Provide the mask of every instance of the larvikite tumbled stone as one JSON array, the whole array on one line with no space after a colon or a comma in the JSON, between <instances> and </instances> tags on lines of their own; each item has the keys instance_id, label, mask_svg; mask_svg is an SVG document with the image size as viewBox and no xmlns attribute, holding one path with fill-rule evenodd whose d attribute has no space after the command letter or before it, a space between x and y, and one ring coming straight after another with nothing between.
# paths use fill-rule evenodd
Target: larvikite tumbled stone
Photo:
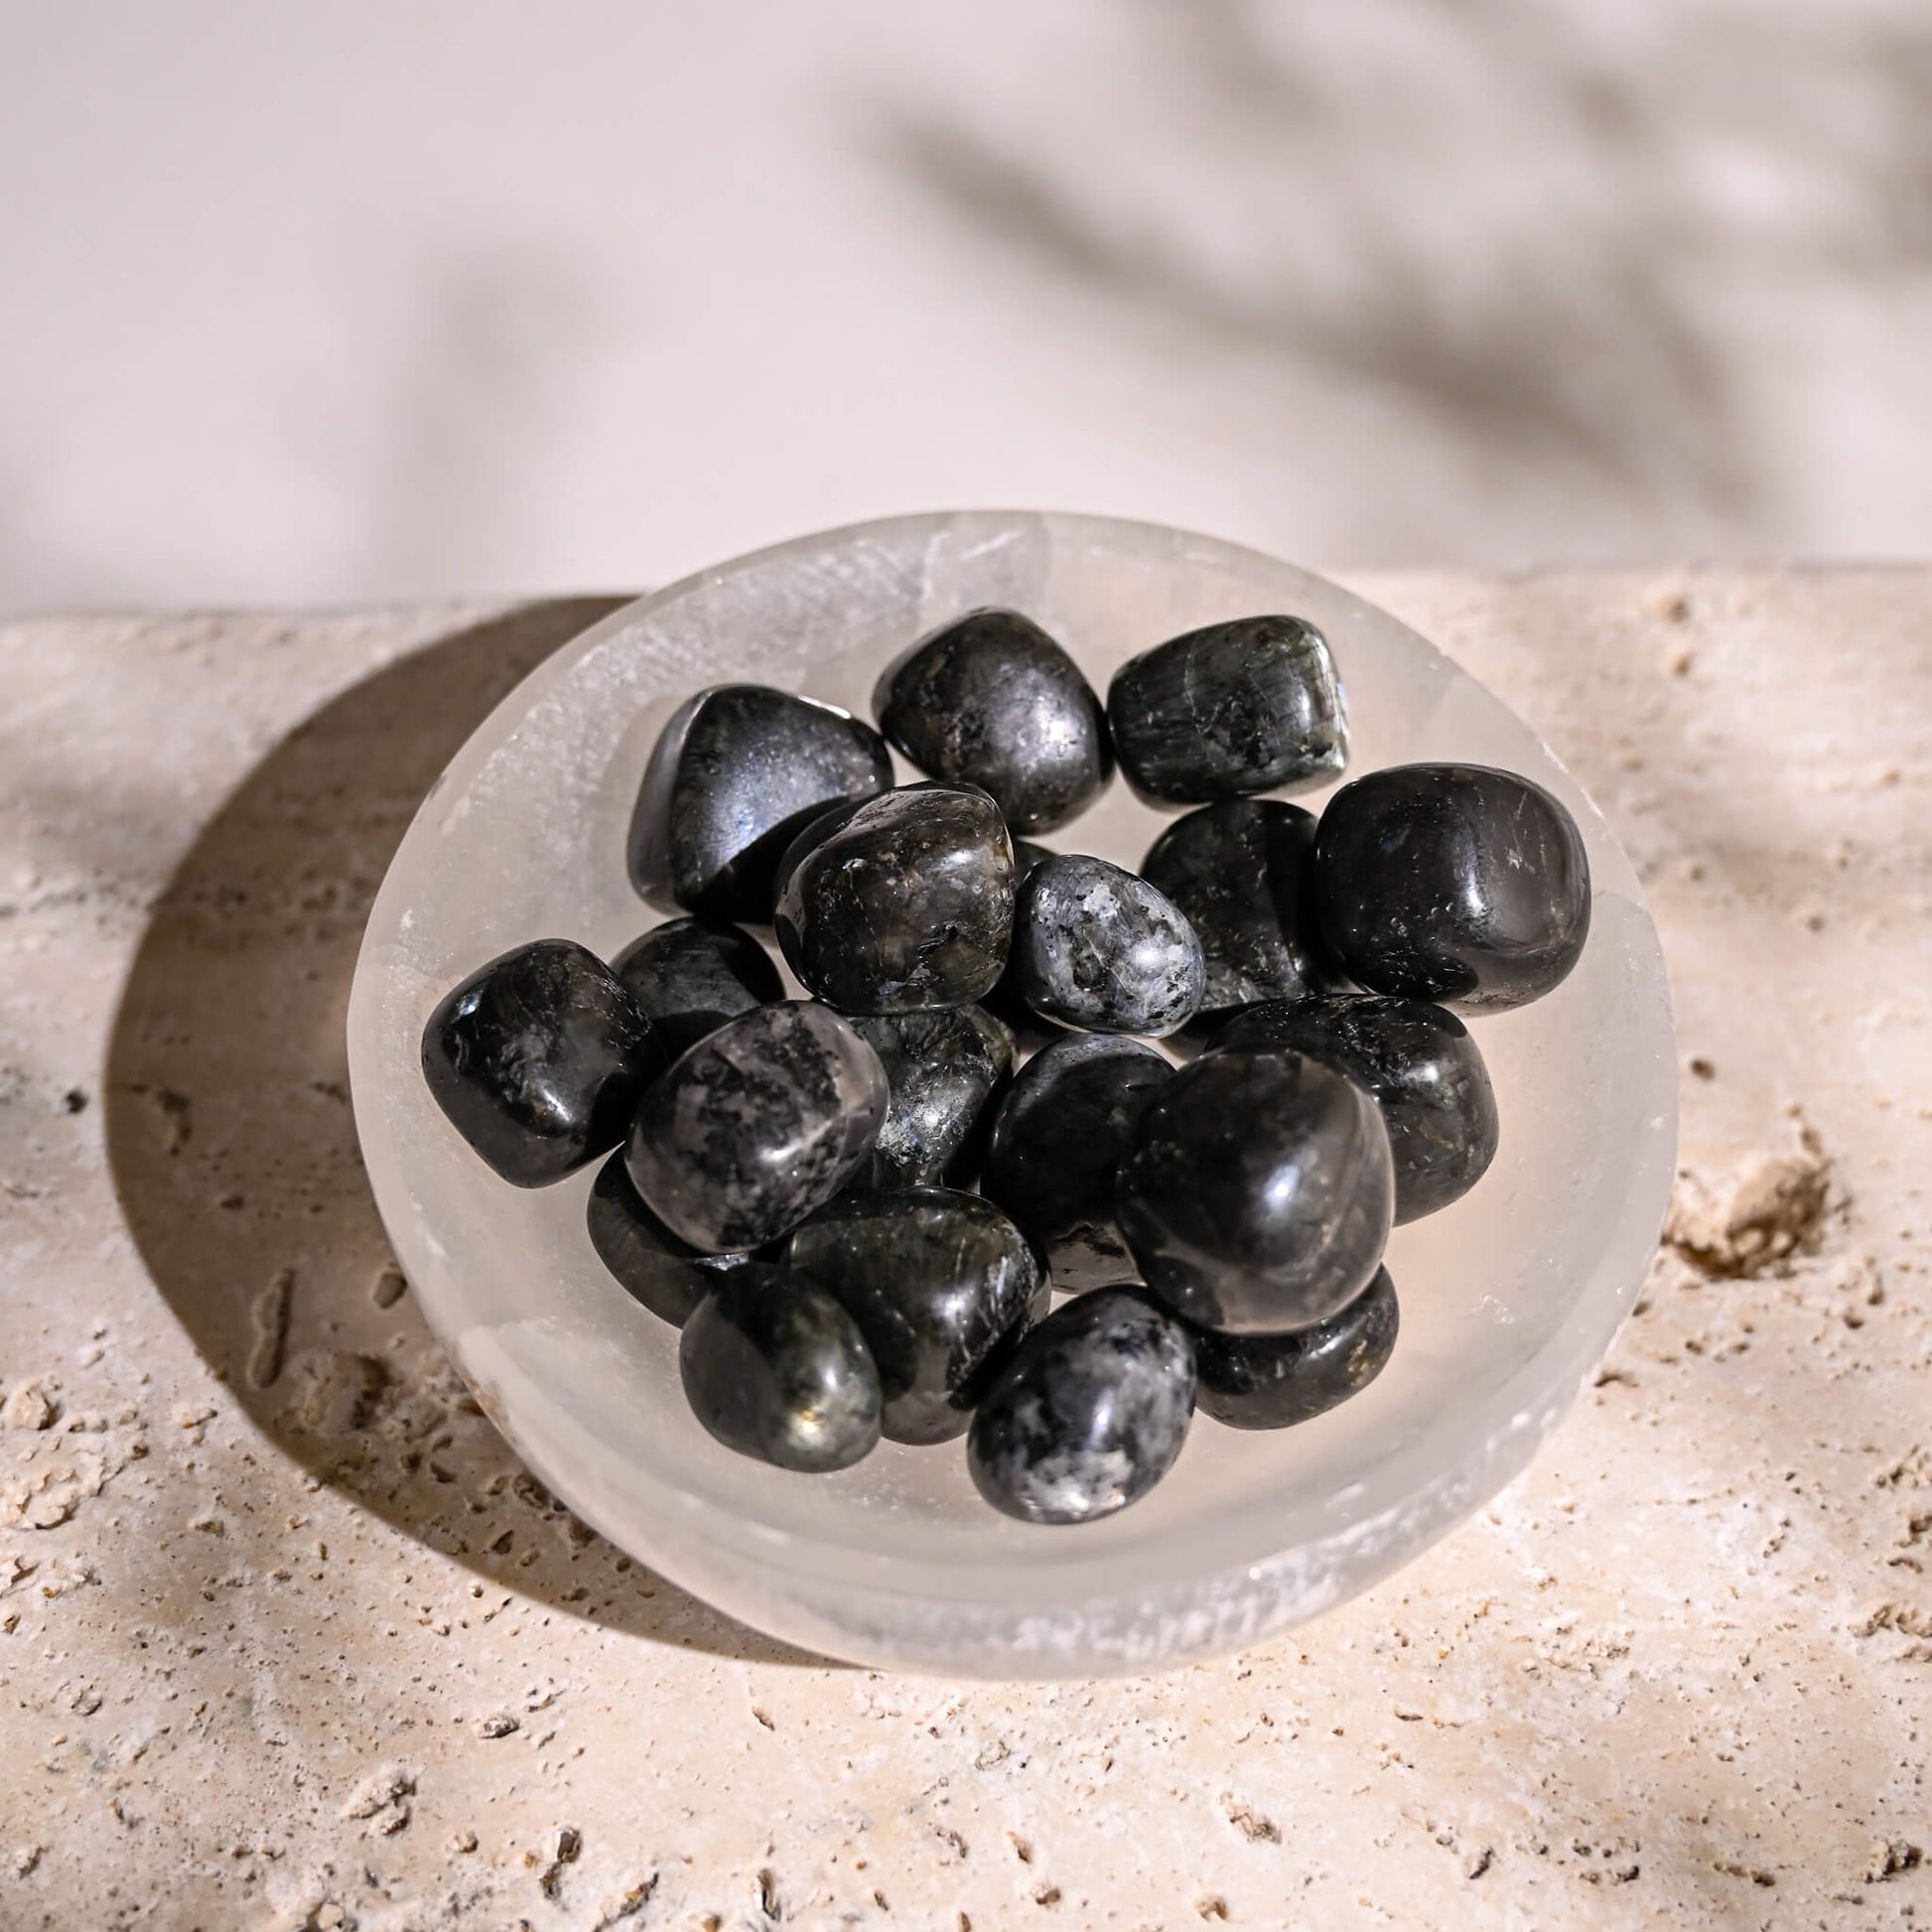
<instances>
[{"instance_id":1,"label":"larvikite tumbled stone","mask_svg":"<svg viewBox=\"0 0 1932 1932\"><path fill-rule=\"evenodd\" d=\"M1117 672L1110 685L1107 708L1117 761L1133 788L1144 797L1166 803L1199 804L1281 788L1322 782L1343 770L1349 746L1346 703L1326 641L1315 627L1292 616L1262 616L1207 626L1170 640L1132 659Z\"/></svg>"},{"instance_id":2,"label":"larvikite tumbled stone","mask_svg":"<svg viewBox=\"0 0 1932 1932\"><path fill-rule=\"evenodd\" d=\"M1185 916L1156 888L1110 862L1082 855L1056 855L1034 867L1021 888L1015 914L1013 970L1018 990L1033 1011L1081 1030L1164 1035L1183 1026L1200 1006L1205 979L1201 946Z\"/></svg>"},{"instance_id":3,"label":"larvikite tumbled stone","mask_svg":"<svg viewBox=\"0 0 1932 1932\"><path fill-rule=\"evenodd\" d=\"M755 1262L728 1275L685 1322L679 1349L681 1379L694 1414L710 1435L739 1452L802 1473L825 1473L849 1467L867 1454L879 1441L884 1403L878 1371L860 1329L835 1297L786 1270Z\"/></svg>"},{"instance_id":4,"label":"larvikite tumbled stone","mask_svg":"<svg viewBox=\"0 0 1932 1932\"><path fill-rule=\"evenodd\" d=\"M884 1435L909 1445L940 1443L966 1432L979 1377L1002 1335L1026 1318L1039 1285L1039 1270L1024 1236L993 1203L974 1194L936 1187L918 1187L891 1193L848 1193L823 1208L791 1235L786 1256L792 1269L838 1297L865 1336L879 1370L885 1400Z\"/></svg>"},{"instance_id":5,"label":"larvikite tumbled stone","mask_svg":"<svg viewBox=\"0 0 1932 1932\"><path fill-rule=\"evenodd\" d=\"M479 969L437 1004L421 1039L421 1063L431 1094L465 1140L499 1175L519 1186L542 1186L571 1173L622 1141L641 1091L668 1057L662 1041L635 998L611 969L579 943L552 939L519 946Z\"/></svg>"},{"instance_id":6,"label":"larvikite tumbled stone","mask_svg":"<svg viewBox=\"0 0 1932 1932\"><path fill-rule=\"evenodd\" d=\"M1148 1099L1174 1073L1172 1063L1156 1049L1130 1037L1085 1035L1062 1037L1040 1051L1022 1068L994 1120L981 1176L981 1192L1003 1208L1046 1260L1056 1287L1074 1294L1122 1279L1135 1270L1117 1219L1114 1173Z\"/></svg>"},{"instance_id":7,"label":"larvikite tumbled stone","mask_svg":"<svg viewBox=\"0 0 1932 1932\"><path fill-rule=\"evenodd\" d=\"M628 850L630 876L636 891L656 904L673 904L711 918L762 922L770 918L775 868L787 844L813 817L840 803L874 796L894 784L890 752L872 727L833 706L766 686L729 683L700 691L673 713L650 756L631 822Z\"/></svg>"},{"instance_id":8,"label":"larvikite tumbled stone","mask_svg":"<svg viewBox=\"0 0 1932 1932\"><path fill-rule=\"evenodd\" d=\"M864 1170L888 1104L888 1080L877 1055L840 1016L816 1002L781 1002L743 1013L693 1046L648 1090L636 1114L627 1149L627 1173L646 1204L677 1236L707 1253L757 1250L786 1234Z\"/></svg>"},{"instance_id":9,"label":"larvikite tumbled stone","mask_svg":"<svg viewBox=\"0 0 1932 1932\"><path fill-rule=\"evenodd\" d=\"M1026 1333L986 1392L972 1421L968 1449L968 1469L981 1494L1001 1511L1028 1522L1060 1525L1094 1521L1127 1506L1149 1491L1171 1467L1182 1447L1195 1402L1194 1344L1185 1326L1131 1287L1098 1289L1063 1305Z\"/></svg>"},{"instance_id":10,"label":"larvikite tumbled stone","mask_svg":"<svg viewBox=\"0 0 1932 1932\"><path fill-rule=\"evenodd\" d=\"M654 1022L674 1056L737 1014L784 998L782 979L773 961L754 936L727 922L688 917L669 920L651 929L618 953L611 964Z\"/></svg>"},{"instance_id":11,"label":"larvikite tumbled stone","mask_svg":"<svg viewBox=\"0 0 1932 1932\"><path fill-rule=\"evenodd\" d=\"M652 1214L629 1180L623 1149L619 1149L599 1170L587 1204L586 1225L594 1250L620 1285L641 1305L672 1324L680 1326L725 1275L757 1259L749 1253L709 1254L690 1247Z\"/></svg>"},{"instance_id":12,"label":"larvikite tumbled stone","mask_svg":"<svg viewBox=\"0 0 1932 1932\"><path fill-rule=\"evenodd\" d=\"M1148 850L1141 875L1168 897L1187 918L1201 945L1205 971L1202 1016L1265 1001L1301 997L1331 984L1310 898L1316 820L1311 813L1282 801L1242 798L1204 807L1174 819Z\"/></svg>"},{"instance_id":13,"label":"larvikite tumbled stone","mask_svg":"<svg viewBox=\"0 0 1932 1932\"><path fill-rule=\"evenodd\" d=\"M1239 1335L1204 1329L1194 1332L1200 1409L1217 1421L1236 1428L1258 1430L1282 1428L1312 1419L1364 1389L1380 1373L1393 1352L1399 1328L1399 1308L1387 1268L1380 1268L1365 1291L1339 1312L1314 1326L1291 1333Z\"/></svg>"},{"instance_id":14,"label":"larvikite tumbled stone","mask_svg":"<svg viewBox=\"0 0 1932 1932\"><path fill-rule=\"evenodd\" d=\"M877 683L872 706L883 734L922 770L939 779L976 784L991 794L1014 832L1046 831L1069 820L1097 798L1112 772L1105 708L1069 655L1036 623L1016 611L988 608L968 613L925 635L890 666Z\"/></svg>"},{"instance_id":15,"label":"larvikite tumbled stone","mask_svg":"<svg viewBox=\"0 0 1932 1932\"><path fill-rule=\"evenodd\" d=\"M1008 832L990 796L974 787L921 782L823 815L801 834L782 858L773 925L785 959L806 989L847 1013L886 1014L974 1003L995 987L1004 968L1013 924L1013 864Z\"/></svg>"},{"instance_id":16,"label":"larvikite tumbled stone","mask_svg":"<svg viewBox=\"0 0 1932 1932\"><path fill-rule=\"evenodd\" d=\"M1137 1123L1116 1179L1119 1224L1146 1282L1161 1300L1195 1324L1241 1333L1288 1331L1328 1319L1365 1288L1380 1261L1392 1222L1395 1182L1388 1136L1374 1098L1338 1071L1291 1050L1234 1049L1206 1054L1178 1071L1154 1094Z\"/></svg>"},{"instance_id":17,"label":"larvikite tumbled stone","mask_svg":"<svg viewBox=\"0 0 1932 1932\"><path fill-rule=\"evenodd\" d=\"M1264 1003L1236 1016L1213 1037L1212 1048L1289 1047L1335 1066L1370 1092L1380 1105L1390 1141L1395 1173L1395 1220L1403 1223L1445 1207L1467 1192L1488 1169L1498 1146L1499 1120L1493 1088L1476 1043L1457 1017L1435 1004L1360 993L1333 993L1297 1001Z\"/></svg>"},{"instance_id":18,"label":"larvikite tumbled stone","mask_svg":"<svg viewBox=\"0 0 1932 1932\"><path fill-rule=\"evenodd\" d=\"M1578 825L1562 803L1536 783L1508 771L1468 764L1425 763L1381 768L1341 788L1326 804L1317 832L1313 879L1315 907L1325 938L1351 979L1377 993L1449 1003L1473 1014L1514 1008L1548 993L1572 971L1588 935L1591 901L1588 860Z\"/></svg>"},{"instance_id":19,"label":"larvikite tumbled stone","mask_svg":"<svg viewBox=\"0 0 1932 1932\"><path fill-rule=\"evenodd\" d=\"M892 1188L938 1182L969 1173L983 1139L991 1104L1013 1071L1017 1052L1011 1030L978 1006L894 1015L855 1017L853 1029L875 1048L887 1073L891 1091L887 1112L875 1145L870 1178L874 1188Z\"/></svg>"}]
</instances>

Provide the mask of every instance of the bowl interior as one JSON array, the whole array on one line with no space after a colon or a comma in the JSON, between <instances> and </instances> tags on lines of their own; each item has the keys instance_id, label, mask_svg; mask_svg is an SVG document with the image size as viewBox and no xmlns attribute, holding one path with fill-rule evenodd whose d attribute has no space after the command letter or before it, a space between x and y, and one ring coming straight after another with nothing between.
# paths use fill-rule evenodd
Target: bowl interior
<instances>
[{"instance_id":1,"label":"bowl interior","mask_svg":"<svg viewBox=\"0 0 1932 1932\"><path fill-rule=\"evenodd\" d=\"M1590 803L1526 725L1417 635L1340 589L1268 558L1174 530L1080 517L995 512L907 518L804 539L704 573L619 612L542 665L476 734L422 806L373 908L350 1007L355 1114L378 1206L425 1312L497 1423L547 1483L621 1547L735 1614L785 1637L861 1660L994 1674L1088 1672L1173 1659L1250 1638L1349 1594L1425 1545L1522 1465L1599 1358L1642 1276L1668 1193L1674 1150L1675 1059L1663 966L1632 869ZM503 1185L455 1136L423 1086L417 1046L429 1011L451 984L501 949L542 935L578 938L606 958L661 917L632 894L623 865L626 827L648 752L669 711L703 683L745 678L799 689L866 715L877 671L922 628L989 602L1021 607L1061 639L1099 689L1124 658L1176 631L1229 617L1282 609L1312 620L1329 637L1351 704L1353 772L1416 759L1460 759L1523 771L1564 798L1585 831L1595 885L1592 934L1577 972L1541 1003L1472 1025L1499 1093L1502 1149L1481 1185L1447 1212L1397 1230L1388 1254L1404 1316L1396 1355L1375 1385L1328 1416L1287 1432L1242 1434L1199 1417L1173 1473L1132 1510L1079 1530L1026 1527L987 1508L965 1474L963 1447L883 1447L857 1468L829 1478L786 1474L731 1454L697 1427L678 1388L676 1332L633 1303L598 1264L583 1227L590 1173L534 1193ZM1089 814L1042 842L1137 866L1164 820L1116 782Z\"/></svg>"}]
</instances>

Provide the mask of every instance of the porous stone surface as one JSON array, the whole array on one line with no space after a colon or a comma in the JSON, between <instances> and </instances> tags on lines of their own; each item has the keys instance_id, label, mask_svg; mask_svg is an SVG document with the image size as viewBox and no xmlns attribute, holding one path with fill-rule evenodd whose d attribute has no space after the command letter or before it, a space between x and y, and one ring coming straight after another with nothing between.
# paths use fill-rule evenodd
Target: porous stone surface
<instances>
[{"instance_id":1,"label":"porous stone surface","mask_svg":"<svg viewBox=\"0 0 1932 1932\"><path fill-rule=\"evenodd\" d=\"M1671 965L1684 1059L1682 1183L1640 1308L1586 1397L1523 1477L1416 1564L1315 1623L1242 1655L1152 1679L1002 1688L832 1667L736 1627L617 1554L553 1506L442 1363L381 1242L345 1102L344 1005L362 919L395 840L444 760L513 679L606 607L51 619L0 625L0 1924L416 1928L895 1926L1899 1927L1932 1914L1927 1710L1932 1707L1932 1010L1927 934L1932 902L1932 570L1709 573L1666 568L1593 576L1379 576L1350 582L1433 636L1537 726L1604 808L1643 874Z\"/></svg>"}]
</instances>

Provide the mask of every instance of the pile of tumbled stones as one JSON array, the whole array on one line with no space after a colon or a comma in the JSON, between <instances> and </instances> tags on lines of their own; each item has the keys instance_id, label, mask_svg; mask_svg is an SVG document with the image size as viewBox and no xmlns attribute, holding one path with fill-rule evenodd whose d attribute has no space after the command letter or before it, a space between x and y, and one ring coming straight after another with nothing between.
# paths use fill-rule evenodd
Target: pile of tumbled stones
<instances>
[{"instance_id":1,"label":"pile of tumbled stones","mask_svg":"<svg viewBox=\"0 0 1932 1932\"><path fill-rule=\"evenodd\" d=\"M1330 782L1347 764L1347 707L1325 639L1298 618L1262 615L1185 633L1129 660L1101 701L1055 639L1019 612L984 608L923 636L883 673L873 699L879 729L814 699L749 683L703 689L670 718L644 772L628 849L637 892L685 914L654 926L607 964L573 941L545 938L487 963L439 1004L422 1041L429 1087L469 1145L508 1182L540 1186L610 1153L589 1195L588 1238L619 1284L681 1330L681 1380L702 1426L728 1447L794 1472L847 1469L881 1439L930 1446L965 1434L971 1477L992 1505L1030 1523L1088 1522L1144 1495L1175 1461L1196 1405L1226 1426L1269 1430L1311 1419L1368 1384L1394 1349L1398 1301L1381 1257L1392 1225L1442 1208L1475 1185L1497 1149L1498 1115L1483 1059L1458 1017L1515 1007L1554 988L1580 957L1591 911L1587 856L1572 816L1545 789L1504 770L1444 762L1382 768L1338 788L1317 818L1266 793ZM1118 765L1135 793L1173 816L1136 874L1100 859L1034 845L1095 802ZM895 786L887 740L931 779ZM788 1000L759 924L810 998ZM1184 1065L1146 1041L1170 1035L1200 1048Z\"/></svg>"}]
</instances>

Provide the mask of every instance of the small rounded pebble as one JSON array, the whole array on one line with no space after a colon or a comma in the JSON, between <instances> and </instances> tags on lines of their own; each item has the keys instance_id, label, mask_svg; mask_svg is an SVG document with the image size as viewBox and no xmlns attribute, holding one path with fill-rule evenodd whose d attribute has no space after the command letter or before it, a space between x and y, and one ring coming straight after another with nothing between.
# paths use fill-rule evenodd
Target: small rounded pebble
<instances>
[{"instance_id":1,"label":"small rounded pebble","mask_svg":"<svg viewBox=\"0 0 1932 1932\"><path fill-rule=\"evenodd\" d=\"M1428 763L1386 767L1345 785L1327 802L1317 830L1313 897L1324 937L1349 977L1372 992L1444 1002L1475 1014L1515 1008L1548 993L1572 971L1587 937L1591 904L1588 861L1579 828L1569 811L1544 788L1512 772L1467 764Z\"/></svg>"},{"instance_id":2,"label":"small rounded pebble","mask_svg":"<svg viewBox=\"0 0 1932 1932\"><path fill-rule=\"evenodd\" d=\"M781 1002L740 1015L692 1047L646 1092L627 1144L627 1173L646 1204L677 1236L709 1254L754 1250L781 1237L842 1189L867 1164L888 1103L888 1080L877 1055L840 1016L816 1002Z\"/></svg>"},{"instance_id":3,"label":"small rounded pebble","mask_svg":"<svg viewBox=\"0 0 1932 1932\"><path fill-rule=\"evenodd\" d=\"M1387 1268L1380 1268L1366 1290L1338 1313L1312 1327L1284 1334L1230 1334L1204 1328L1195 1332L1199 1409L1227 1426L1250 1430L1278 1429L1306 1421L1334 1407L1368 1386L1388 1362L1397 1340L1400 1309Z\"/></svg>"},{"instance_id":4,"label":"small rounded pebble","mask_svg":"<svg viewBox=\"0 0 1932 1932\"><path fill-rule=\"evenodd\" d=\"M786 1254L790 1267L837 1297L863 1332L877 1364L884 1393L884 1433L890 1440L911 1444L939 1444L966 1432L981 1373L1003 1335L1026 1318L1039 1285L1039 1271L1024 1235L989 1201L977 1195L932 1186L888 1193L848 1193L828 1205L792 1234Z\"/></svg>"},{"instance_id":5,"label":"small rounded pebble","mask_svg":"<svg viewBox=\"0 0 1932 1932\"><path fill-rule=\"evenodd\" d=\"M851 1025L879 1055L891 1087L888 1109L874 1149L870 1182L877 1188L897 1188L968 1176L976 1160L992 1102L1013 1071L1017 1052L1011 1030L978 1006L855 1018Z\"/></svg>"},{"instance_id":6,"label":"small rounded pebble","mask_svg":"<svg viewBox=\"0 0 1932 1932\"><path fill-rule=\"evenodd\" d=\"M785 959L806 989L849 1014L883 1014L970 1004L992 991L1003 973L1011 937L1014 905L1012 852L1004 823L988 794L972 787L917 783L820 817L792 844L781 863L773 927Z\"/></svg>"},{"instance_id":7,"label":"small rounded pebble","mask_svg":"<svg viewBox=\"0 0 1932 1932\"><path fill-rule=\"evenodd\" d=\"M862 1333L840 1303L827 1292L781 1268L756 1262L729 1274L684 1324L678 1352L683 1385L694 1414L707 1432L730 1449L793 1471L823 1474L852 1466L870 1452L880 1439L883 1401L879 1372Z\"/></svg>"},{"instance_id":8,"label":"small rounded pebble","mask_svg":"<svg viewBox=\"0 0 1932 1932\"><path fill-rule=\"evenodd\" d=\"M1347 759L1348 731L1345 701L1326 642L1315 627L1292 616L1263 616L1214 624L1170 640L1128 661L1112 679L1106 704L1117 761L1135 791L1159 803L1200 804L1294 785L1319 783L1341 772Z\"/></svg>"},{"instance_id":9,"label":"small rounded pebble","mask_svg":"<svg viewBox=\"0 0 1932 1932\"><path fill-rule=\"evenodd\" d=\"M1475 1041L1455 1015L1429 1003L1370 994L1340 993L1290 1002L1267 1002L1235 1017L1213 1038L1212 1049L1251 1047L1290 1048L1334 1066L1375 1096L1388 1131L1395 1172L1395 1220L1402 1224L1447 1206L1470 1190L1489 1167L1499 1143L1499 1121L1493 1088Z\"/></svg>"},{"instance_id":10,"label":"small rounded pebble","mask_svg":"<svg viewBox=\"0 0 1932 1932\"><path fill-rule=\"evenodd\" d=\"M430 1092L464 1139L502 1178L523 1187L543 1185L563 1177L622 1141L640 1094L668 1057L662 1041L635 998L611 969L579 943L544 939L513 949L476 971L439 1003L422 1035L421 1062Z\"/></svg>"},{"instance_id":11,"label":"small rounded pebble","mask_svg":"<svg viewBox=\"0 0 1932 1932\"><path fill-rule=\"evenodd\" d=\"M810 820L839 803L875 796L894 784L890 751L869 725L834 706L766 686L729 683L698 692L671 716L650 756L629 831L628 860L634 889L655 903L673 903L711 918L762 922L770 918L775 867L786 846Z\"/></svg>"},{"instance_id":12,"label":"small rounded pebble","mask_svg":"<svg viewBox=\"0 0 1932 1932\"><path fill-rule=\"evenodd\" d=\"M1388 1136L1375 1100L1334 1068L1287 1050L1234 1049L1206 1054L1176 1072L1152 1098L1135 1129L1116 1180L1119 1224L1151 1290L1191 1323L1240 1333L1285 1331L1312 1325L1335 1314L1366 1287L1382 1257L1392 1222L1395 1181Z\"/></svg>"},{"instance_id":13,"label":"small rounded pebble","mask_svg":"<svg viewBox=\"0 0 1932 1932\"><path fill-rule=\"evenodd\" d=\"M1184 915L1155 887L1110 862L1080 855L1056 855L1033 868L1022 887L1015 915L1013 968L1017 988L1029 1006L1041 1016L1078 1029L1162 1036L1182 1027L1199 1008L1205 983L1201 945Z\"/></svg>"},{"instance_id":14,"label":"small rounded pebble","mask_svg":"<svg viewBox=\"0 0 1932 1932\"><path fill-rule=\"evenodd\" d=\"M749 1253L707 1254L691 1247L658 1221L636 1192L627 1174L624 1150L619 1149L600 1168L587 1204L586 1225L593 1247L613 1277L642 1306L665 1320L680 1326L724 1275L755 1260Z\"/></svg>"},{"instance_id":15,"label":"small rounded pebble","mask_svg":"<svg viewBox=\"0 0 1932 1932\"><path fill-rule=\"evenodd\" d=\"M649 930L615 956L612 965L657 1027L674 1056L739 1013L784 998L783 982L776 966L756 937L729 923L688 917L669 920Z\"/></svg>"},{"instance_id":16,"label":"small rounded pebble","mask_svg":"<svg viewBox=\"0 0 1932 1932\"><path fill-rule=\"evenodd\" d=\"M883 734L922 770L941 780L976 784L991 794L1014 832L1050 830L1075 816L1099 796L1112 771L1105 708L1069 655L1035 621L1012 610L989 608L968 613L924 636L886 670L876 688L872 707Z\"/></svg>"},{"instance_id":17,"label":"small rounded pebble","mask_svg":"<svg viewBox=\"0 0 1932 1932\"><path fill-rule=\"evenodd\" d=\"M1195 1402L1194 1343L1185 1326L1131 1287L1108 1287L1067 1302L1026 1333L986 1392L969 1430L968 1467L979 1492L993 1506L1026 1522L1056 1525L1093 1521L1122 1509L1149 1491L1171 1467L1182 1447Z\"/></svg>"}]
</instances>

